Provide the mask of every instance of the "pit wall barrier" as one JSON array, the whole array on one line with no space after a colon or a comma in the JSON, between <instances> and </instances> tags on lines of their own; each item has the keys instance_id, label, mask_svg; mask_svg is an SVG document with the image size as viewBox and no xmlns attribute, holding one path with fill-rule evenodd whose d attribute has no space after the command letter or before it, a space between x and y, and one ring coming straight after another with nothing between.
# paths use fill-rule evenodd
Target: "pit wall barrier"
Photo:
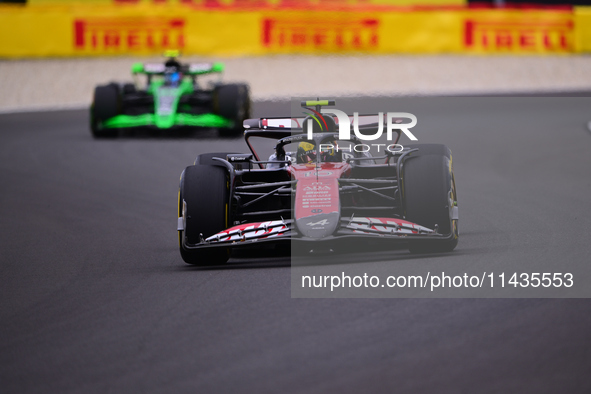
<instances>
[{"instance_id":1,"label":"pit wall barrier","mask_svg":"<svg viewBox=\"0 0 591 394\"><path fill-rule=\"evenodd\" d=\"M200 9L178 5L135 5L131 7L108 5L0 7L0 58L161 54L164 49L181 49L185 55L241 56L245 55L338 53L391 54L399 53L410 54L458 53L465 54L562 54L591 52L591 7L576 7L572 9L521 9L507 10L456 8L436 10L383 11L367 10L318 10L314 11L261 9L257 10L228 10Z\"/></svg>"}]
</instances>

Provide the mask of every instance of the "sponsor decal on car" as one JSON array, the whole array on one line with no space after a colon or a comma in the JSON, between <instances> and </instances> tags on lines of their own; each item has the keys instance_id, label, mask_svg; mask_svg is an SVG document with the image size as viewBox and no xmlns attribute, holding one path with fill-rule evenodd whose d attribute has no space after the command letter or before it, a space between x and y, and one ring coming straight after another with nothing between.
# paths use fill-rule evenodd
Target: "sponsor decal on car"
<instances>
[{"instance_id":1,"label":"sponsor decal on car","mask_svg":"<svg viewBox=\"0 0 591 394\"><path fill-rule=\"evenodd\" d=\"M325 226L329 224L331 222L327 219L325 219L315 222L310 222L305 225L309 226ZM320 228L322 227L317 227Z\"/></svg>"}]
</instances>

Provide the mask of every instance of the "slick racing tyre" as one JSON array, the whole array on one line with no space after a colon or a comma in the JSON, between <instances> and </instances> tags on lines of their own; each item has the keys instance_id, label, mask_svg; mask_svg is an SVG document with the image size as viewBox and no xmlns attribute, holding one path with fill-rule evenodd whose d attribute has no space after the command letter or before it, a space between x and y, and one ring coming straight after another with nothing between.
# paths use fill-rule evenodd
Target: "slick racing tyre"
<instances>
[{"instance_id":1,"label":"slick racing tyre","mask_svg":"<svg viewBox=\"0 0 591 394\"><path fill-rule=\"evenodd\" d=\"M457 220L452 218L452 211L457 202L457 198L453 173L451 152L448 147L438 144L420 144L411 146L411 148L419 148L418 152L412 152L404 162L402 170L403 174L402 185L406 219L433 230L437 224L439 234L447 235L451 234L451 238L443 240L439 239L409 241L409 250L413 253L423 253L446 252L452 251L458 243L458 231Z\"/></svg>"},{"instance_id":2,"label":"slick racing tyre","mask_svg":"<svg viewBox=\"0 0 591 394\"><path fill-rule=\"evenodd\" d=\"M116 129L105 129L103 126L103 122L121 113L121 103L118 85L113 84L102 86L96 86L94 93L93 102L91 106L90 113L91 130L92 134L95 138L105 138L114 137L118 134Z\"/></svg>"},{"instance_id":3,"label":"slick racing tyre","mask_svg":"<svg viewBox=\"0 0 591 394\"><path fill-rule=\"evenodd\" d=\"M124 95L129 94L133 94L137 93L137 91L136 86L132 83L127 83L122 86L122 92Z\"/></svg>"},{"instance_id":4,"label":"slick racing tyre","mask_svg":"<svg viewBox=\"0 0 591 394\"><path fill-rule=\"evenodd\" d=\"M215 88L213 98L213 108L215 113L233 121L235 125L229 129L220 129L221 132L226 131L233 133L239 133L243 131L243 121L250 117L250 106L251 106L249 90L249 86L245 84L229 84L225 85L220 85Z\"/></svg>"},{"instance_id":5,"label":"slick racing tyre","mask_svg":"<svg viewBox=\"0 0 591 394\"><path fill-rule=\"evenodd\" d=\"M217 247L193 249L186 249L183 245L183 238L188 245L198 244L201 240L201 235L205 239L227 228L228 224L227 212L229 200L229 179L226 171L221 167L206 165L187 166L181 177L179 193L179 217L185 217L185 224L184 231L180 230L179 235L180 253L185 263L202 266L218 265L225 263L229 257L229 248L223 247Z\"/></svg>"}]
</instances>

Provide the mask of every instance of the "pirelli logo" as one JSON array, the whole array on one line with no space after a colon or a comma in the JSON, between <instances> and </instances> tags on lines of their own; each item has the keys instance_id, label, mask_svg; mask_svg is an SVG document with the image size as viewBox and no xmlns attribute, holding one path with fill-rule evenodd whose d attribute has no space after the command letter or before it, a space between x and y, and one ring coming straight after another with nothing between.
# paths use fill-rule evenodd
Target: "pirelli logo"
<instances>
[{"instance_id":1,"label":"pirelli logo","mask_svg":"<svg viewBox=\"0 0 591 394\"><path fill-rule=\"evenodd\" d=\"M184 31L185 21L181 19L142 17L137 18L119 17L99 18L78 19L74 21L74 47L78 50L105 51L135 51L158 50L169 48L178 49L184 47L185 41Z\"/></svg>"},{"instance_id":2,"label":"pirelli logo","mask_svg":"<svg viewBox=\"0 0 591 394\"><path fill-rule=\"evenodd\" d=\"M569 15L564 18L557 18L547 21L530 18L489 20L468 19L465 23L464 43L466 48L470 50L485 52L571 52L573 48L573 21Z\"/></svg>"},{"instance_id":3,"label":"pirelli logo","mask_svg":"<svg viewBox=\"0 0 591 394\"><path fill-rule=\"evenodd\" d=\"M346 51L369 50L377 49L379 41L379 20L370 18L353 18L345 20L329 20L314 18L304 20L283 18L264 18L262 24L262 42L265 47L276 49L286 48L295 49Z\"/></svg>"}]
</instances>

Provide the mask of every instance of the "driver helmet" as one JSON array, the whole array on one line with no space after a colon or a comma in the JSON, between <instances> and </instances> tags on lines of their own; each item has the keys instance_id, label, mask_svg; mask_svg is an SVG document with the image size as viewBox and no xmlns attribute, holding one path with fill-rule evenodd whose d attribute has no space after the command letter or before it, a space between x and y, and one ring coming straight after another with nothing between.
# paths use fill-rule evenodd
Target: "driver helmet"
<instances>
[{"instance_id":1,"label":"driver helmet","mask_svg":"<svg viewBox=\"0 0 591 394\"><path fill-rule=\"evenodd\" d=\"M180 84L181 76L180 72L176 71L172 71L174 72L167 72L165 75L165 84L168 86L177 86Z\"/></svg>"},{"instance_id":2,"label":"driver helmet","mask_svg":"<svg viewBox=\"0 0 591 394\"><path fill-rule=\"evenodd\" d=\"M316 159L316 148L314 144L307 142L300 142L298 146L297 153L297 163L314 163Z\"/></svg>"},{"instance_id":3,"label":"driver helmet","mask_svg":"<svg viewBox=\"0 0 591 394\"><path fill-rule=\"evenodd\" d=\"M179 71L182 67L180 63L178 62L176 58L180 56L180 52L177 50L167 50L164 55L164 56L168 58L165 63L165 67L168 68L173 68Z\"/></svg>"},{"instance_id":4,"label":"driver helmet","mask_svg":"<svg viewBox=\"0 0 591 394\"><path fill-rule=\"evenodd\" d=\"M330 137L323 140L321 144L320 157L322 162L342 162L342 152L338 149L338 144L335 138Z\"/></svg>"}]
</instances>

